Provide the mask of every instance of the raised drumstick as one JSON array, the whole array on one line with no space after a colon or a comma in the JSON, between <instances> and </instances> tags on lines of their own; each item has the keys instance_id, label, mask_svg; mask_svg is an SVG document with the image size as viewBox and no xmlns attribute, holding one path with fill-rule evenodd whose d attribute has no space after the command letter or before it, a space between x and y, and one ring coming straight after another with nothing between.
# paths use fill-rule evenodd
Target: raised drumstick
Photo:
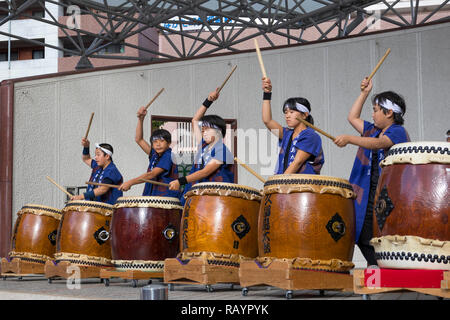
<instances>
[{"instance_id":1,"label":"raised drumstick","mask_svg":"<svg viewBox=\"0 0 450 320\"><path fill-rule=\"evenodd\" d=\"M94 112L92 112L91 115L90 119L86 133L84 137L84 139L87 139L90 129L92 121L94 116Z\"/></svg>"},{"instance_id":2,"label":"raised drumstick","mask_svg":"<svg viewBox=\"0 0 450 320\"><path fill-rule=\"evenodd\" d=\"M102 183L92 182L89 181L85 182L86 184L98 186L104 186L113 188L117 188L121 187L119 185L115 185Z\"/></svg>"},{"instance_id":3,"label":"raised drumstick","mask_svg":"<svg viewBox=\"0 0 450 320\"><path fill-rule=\"evenodd\" d=\"M379 61L367 79L368 79L369 82L380 67L389 54L391 50L389 47L386 52L382 58ZM362 86L361 85L361 89L363 89L366 87Z\"/></svg>"},{"instance_id":4,"label":"raised drumstick","mask_svg":"<svg viewBox=\"0 0 450 320\"><path fill-rule=\"evenodd\" d=\"M257 40L255 39L254 38L254 42L258 59L263 76L263 78L267 78L266 71L263 62L260 50L258 44Z\"/></svg>"},{"instance_id":5,"label":"raised drumstick","mask_svg":"<svg viewBox=\"0 0 450 320\"><path fill-rule=\"evenodd\" d=\"M162 186L169 187L169 184L156 181L152 180L143 179L139 179L140 181L147 182L153 184Z\"/></svg>"},{"instance_id":6,"label":"raised drumstick","mask_svg":"<svg viewBox=\"0 0 450 320\"><path fill-rule=\"evenodd\" d=\"M219 93L222 89L233 73L237 67L237 65L235 65L232 70L228 75L222 84L219 88L217 92Z\"/></svg>"},{"instance_id":7,"label":"raised drumstick","mask_svg":"<svg viewBox=\"0 0 450 320\"><path fill-rule=\"evenodd\" d=\"M239 164L242 166L257 178L264 183L267 181L265 179L258 174L252 169L246 165L246 164L241 161L236 157L233 159Z\"/></svg>"},{"instance_id":8,"label":"raised drumstick","mask_svg":"<svg viewBox=\"0 0 450 320\"><path fill-rule=\"evenodd\" d=\"M46 176L47 179L57 187L63 192L70 197L74 196L66 190L66 189L62 187L51 178L48 176Z\"/></svg>"},{"instance_id":9,"label":"raised drumstick","mask_svg":"<svg viewBox=\"0 0 450 320\"><path fill-rule=\"evenodd\" d=\"M332 140L334 141L336 139L333 136L318 128L307 121L297 117L296 119L300 121L307 126L308 126L320 133Z\"/></svg>"},{"instance_id":10,"label":"raised drumstick","mask_svg":"<svg viewBox=\"0 0 450 320\"><path fill-rule=\"evenodd\" d=\"M153 103L164 90L164 88L162 88L152 99L145 107L145 110L147 110L149 106Z\"/></svg>"}]
</instances>

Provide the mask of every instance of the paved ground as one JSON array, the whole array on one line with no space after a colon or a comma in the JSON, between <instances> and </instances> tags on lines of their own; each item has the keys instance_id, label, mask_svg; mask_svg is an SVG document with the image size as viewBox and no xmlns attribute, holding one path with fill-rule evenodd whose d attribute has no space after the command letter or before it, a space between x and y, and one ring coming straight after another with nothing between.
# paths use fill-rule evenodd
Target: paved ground
<instances>
[{"instance_id":1,"label":"paved ground","mask_svg":"<svg viewBox=\"0 0 450 320\"><path fill-rule=\"evenodd\" d=\"M54 280L50 283L42 276L34 276L21 278L9 277L4 280L0 280L0 300L119 300L139 300L142 288L148 285L147 281L140 280L134 288L132 282L121 279L111 279L108 287L98 279L83 279L78 287L63 280ZM213 291L208 293L204 285L188 285L176 284L169 293L169 300L243 300L285 300L285 290L267 286L251 287L247 296L242 296L242 288L237 285L233 286L224 284L212 285ZM319 290L299 290L293 292L292 300L362 300L362 296L349 292L327 291L321 296ZM371 300L437 300L437 297L411 292L392 292L394 293L375 294L370 296ZM159 285L164 284L158 280L153 280L153 285Z\"/></svg>"}]
</instances>

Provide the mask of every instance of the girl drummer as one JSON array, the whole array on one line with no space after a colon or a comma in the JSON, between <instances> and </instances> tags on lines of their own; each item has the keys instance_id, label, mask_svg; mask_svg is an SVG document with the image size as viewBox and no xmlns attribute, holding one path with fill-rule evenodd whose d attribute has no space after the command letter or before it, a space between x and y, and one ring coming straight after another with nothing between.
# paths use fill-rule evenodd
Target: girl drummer
<instances>
[{"instance_id":1,"label":"girl drummer","mask_svg":"<svg viewBox=\"0 0 450 320\"><path fill-rule=\"evenodd\" d=\"M211 92L208 97L203 103L197 111L191 121L196 141L201 143L190 173L185 177L181 177L175 180L170 183L170 190L179 190L181 185L186 185L180 200L184 206L184 194L191 189L192 185L199 182L213 181L218 182L225 182L234 183L234 175L233 170L234 160L233 156L224 143L223 139L226 133L226 123L222 117L215 115L204 115L211 105L219 96L218 88L216 91Z\"/></svg>"},{"instance_id":2,"label":"girl drummer","mask_svg":"<svg viewBox=\"0 0 450 320\"><path fill-rule=\"evenodd\" d=\"M150 138L150 144L143 139L143 124L147 111L145 107L141 107L137 113L138 121L136 131L135 141L149 157L149 165L146 173L125 182L120 186L119 190L127 191L134 185L142 183L140 179L153 180L167 184L178 178L178 169L176 164L172 162L172 149L169 147L171 143L171 136L170 132L164 129L158 129L153 132ZM174 197L178 198L181 194L177 191L173 191L164 186L153 184L147 182L145 185L142 196L157 196Z\"/></svg>"},{"instance_id":3,"label":"girl drummer","mask_svg":"<svg viewBox=\"0 0 450 320\"><path fill-rule=\"evenodd\" d=\"M262 86L264 91L262 109L262 118L265 125L269 130L278 137L280 147L281 147L275 174L292 174L296 173L311 174L319 174L324 162L324 158L321 138L314 130L306 126L296 118L301 118L313 124L313 119L310 114L311 110L310 104L307 99L299 97L290 98L285 101L283 105L283 110L287 127L282 127L282 125L272 119L271 104L272 85L269 78L263 78Z\"/></svg>"},{"instance_id":4,"label":"girl drummer","mask_svg":"<svg viewBox=\"0 0 450 320\"><path fill-rule=\"evenodd\" d=\"M392 145L410 141L408 134L403 126L406 107L404 99L394 92L388 91L377 94L372 98L373 112L372 111L373 124L363 120L360 117L363 106L372 88L372 81L365 78L361 84L361 93L354 103L348 115L349 122L361 136L341 135L335 138L335 144L341 147L351 144L359 146L349 180L352 185L357 196L355 203L356 215L356 241L369 265L376 265L375 253L373 248L369 243L373 235L372 225L373 221L374 198L381 169L379 164L384 158L388 150Z\"/></svg>"},{"instance_id":5,"label":"girl drummer","mask_svg":"<svg viewBox=\"0 0 450 320\"><path fill-rule=\"evenodd\" d=\"M90 144L89 140L82 138L82 144L83 148L82 159L86 164L92 168L92 173L89 181L93 182L109 184L120 185L123 181L122 176L112 160L113 148L111 145L105 143L101 144L96 144L95 158L91 160L89 149ZM117 198L121 197L123 193L118 189L105 186L98 186L88 185L87 191L83 194L71 197L71 200L85 200L102 202L107 203L112 205L116 202Z\"/></svg>"}]
</instances>

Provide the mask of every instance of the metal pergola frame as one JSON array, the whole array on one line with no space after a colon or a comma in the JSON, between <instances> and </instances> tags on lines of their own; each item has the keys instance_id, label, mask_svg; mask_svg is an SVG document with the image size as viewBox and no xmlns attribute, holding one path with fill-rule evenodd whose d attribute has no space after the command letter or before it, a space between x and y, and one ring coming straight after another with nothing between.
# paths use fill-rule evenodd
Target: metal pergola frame
<instances>
[{"instance_id":1,"label":"metal pergola frame","mask_svg":"<svg viewBox=\"0 0 450 320\"><path fill-rule=\"evenodd\" d=\"M262 46L276 47L270 37L271 33L286 40L285 45L310 42L304 36L304 31L313 28L319 36L312 41L318 41L347 37L351 35L371 32L371 26L366 19L374 14L365 9L369 6L382 3L386 8L378 12L376 19L387 22L394 28L398 28L440 21L450 21L450 14L435 20L436 14L449 4L450 0L435 0L441 3L435 6L425 18L419 20L420 0L408 0L409 8L405 9L405 1L395 0L389 2L385 0L276 0L269 1L257 0L219 0L215 1L201 0L180 1L164 0L145 1L141 0L99 0L93 1L71 0L6 0L7 8L0 8L0 13L7 14L0 22L0 27L12 19L27 18L57 27L72 44L74 49L53 45L33 39L29 39L0 30L0 35L59 50L68 55L81 56L77 68L87 68L91 67L88 57L128 60L149 61L211 55L218 52L233 52L240 51L234 46L255 37L262 36L267 41ZM80 15L89 15L98 24L100 31L96 33L91 32L74 23L63 23L46 8L46 3L56 5L66 12L67 8L77 8ZM172 49L173 53L159 51L127 42L128 38L139 33L145 37L144 31L150 28L156 28ZM120 44L152 54L154 58L131 56L101 54L99 51L113 44ZM28 14L26 10L33 7L41 7L45 12L45 18ZM88 46L84 45L83 37L88 36L94 39ZM167 27L168 23L179 27L175 28ZM396 9L401 2L403 10ZM177 36L181 45L175 44ZM328 22L324 30L323 22ZM196 26L194 31L191 26Z\"/></svg>"}]
</instances>

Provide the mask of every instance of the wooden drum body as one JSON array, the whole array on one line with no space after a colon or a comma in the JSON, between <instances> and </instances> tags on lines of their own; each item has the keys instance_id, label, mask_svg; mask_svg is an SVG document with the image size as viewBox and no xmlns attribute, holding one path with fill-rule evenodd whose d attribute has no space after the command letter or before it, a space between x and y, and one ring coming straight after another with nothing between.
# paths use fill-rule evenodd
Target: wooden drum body
<instances>
[{"instance_id":1,"label":"wooden drum body","mask_svg":"<svg viewBox=\"0 0 450 320\"><path fill-rule=\"evenodd\" d=\"M66 261L76 264L101 267L102 266L107 266L111 264L111 247L109 237L110 222L113 211L113 206L105 203L90 201L75 200L77 201L69 201L63 210L62 218L59 226L57 240L57 252L55 256L57 262Z\"/></svg>"},{"instance_id":2,"label":"wooden drum body","mask_svg":"<svg viewBox=\"0 0 450 320\"><path fill-rule=\"evenodd\" d=\"M371 242L375 249L378 265L385 268L450 270L450 143L442 142L414 142L394 145L390 150L386 158L381 162L382 170L375 195L374 226L374 237Z\"/></svg>"},{"instance_id":3,"label":"wooden drum body","mask_svg":"<svg viewBox=\"0 0 450 320\"><path fill-rule=\"evenodd\" d=\"M258 252L257 245L257 235L258 213L262 194L256 189L231 183L206 182L194 185L190 191L186 193L186 201L181 222L180 239L180 256L184 259L195 257L201 257L222 264L238 265L241 257L255 258Z\"/></svg>"},{"instance_id":4,"label":"wooden drum body","mask_svg":"<svg viewBox=\"0 0 450 320\"><path fill-rule=\"evenodd\" d=\"M353 203L354 193L352 187L348 181L331 177L301 174L290 174L288 175L276 175L269 178L264 187L264 195L259 213L258 238L259 260L261 264L268 264L275 259L292 259L295 267L302 269L309 269L341 272L346 272L354 267L352 260L355 238L355 216Z\"/></svg>"},{"instance_id":5,"label":"wooden drum body","mask_svg":"<svg viewBox=\"0 0 450 320\"><path fill-rule=\"evenodd\" d=\"M179 199L167 197L144 196L142 197L123 197L119 198L114 206L114 211L111 226L111 242L113 265L119 270L136 270L154 272L162 272L164 269L164 260L167 258L175 258L179 249L179 231L182 207Z\"/></svg>"},{"instance_id":6,"label":"wooden drum body","mask_svg":"<svg viewBox=\"0 0 450 320\"><path fill-rule=\"evenodd\" d=\"M15 224L14 231L11 242L11 251L8 255L12 258L19 258L24 261L42 263L44 263L48 260L52 260L56 249L56 243L57 231L61 216L61 210L55 208L32 204L27 204L18 212L18 216Z\"/></svg>"}]
</instances>

